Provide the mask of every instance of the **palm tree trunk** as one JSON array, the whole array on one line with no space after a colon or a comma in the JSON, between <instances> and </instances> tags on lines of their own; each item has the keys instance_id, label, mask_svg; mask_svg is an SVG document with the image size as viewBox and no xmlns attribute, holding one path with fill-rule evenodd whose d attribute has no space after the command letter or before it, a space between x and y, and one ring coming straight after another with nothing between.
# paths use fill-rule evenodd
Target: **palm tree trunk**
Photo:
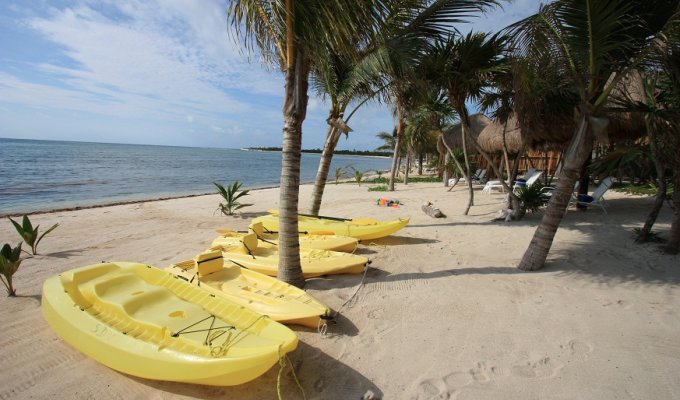
<instances>
[{"instance_id":1,"label":"palm tree trunk","mask_svg":"<svg viewBox=\"0 0 680 400\"><path fill-rule=\"evenodd\" d=\"M543 268L553 241L555 234L564 215L581 168L591 154L593 144L592 135L589 131L586 116L582 115L576 133L564 155L563 164L564 165L555 189L542 219L518 267L522 270L529 271L538 270Z\"/></svg>"},{"instance_id":2,"label":"palm tree trunk","mask_svg":"<svg viewBox=\"0 0 680 400\"><path fill-rule=\"evenodd\" d=\"M464 157L466 182L468 187L469 196L467 205L463 214L468 216L469 210L474 203L474 191L472 185L472 181L471 172L467 149L466 138L469 127L467 113L465 109L460 110L459 108L459 113L461 120L461 125L462 145Z\"/></svg>"},{"instance_id":3,"label":"palm tree trunk","mask_svg":"<svg viewBox=\"0 0 680 400\"><path fill-rule=\"evenodd\" d=\"M397 134L395 140L395 146L393 155L389 181L388 186L388 191L395 191L394 187L395 177L396 176L398 167L397 162L399 158L399 151L401 144L402 133L403 125L403 114L400 106L398 104L397 109L398 116L397 127Z\"/></svg>"},{"instance_id":4,"label":"palm tree trunk","mask_svg":"<svg viewBox=\"0 0 680 400\"><path fill-rule=\"evenodd\" d=\"M636 242L646 242L650 237L653 226L663 205L666 195L667 186L666 184L665 167L661 161L661 157L659 153L656 140L656 129L653 125L653 122L649 119L654 117L652 116L647 116L645 120L647 132L650 140L649 146L650 150L657 174L657 191L654 204L648 215L644 225L636 237Z\"/></svg>"},{"instance_id":5,"label":"palm tree trunk","mask_svg":"<svg viewBox=\"0 0 680 400\"><path fill-rule=\"evenodd\" d=\"M327 139L324 148L322 152L316 177L312 195L312 203L310 209L310 214L318 216L320 208L325 187L334 151L341 135L340 131L331 125L328 126Z\"/></svg>"},{"instance_id":6,"label":"palm tree trunk","mask_svg":"<svg viewBox=\"0 0 680 400\"><path fill-rule=\"evenodd\" d=\"M406 185L408 184L408 178L411 166L411 152L407 150L406 157L405 173L404 175L403 184Z\"/></svg>"},{"instance_id":7,"label":"palm tree trunk","mask_svg":"<svg viewBox=\"0 0 680 400\"><path fill-rule=\"evenodd\" d=\"M670 235L668 242L664 249L667 254L677 254L680 250L680 174L680 163L676 160L674 162L676 166L674 174L674 192L673 196L674 212L674 219L671 226Z\"/></svg>"},{"instance_id":8,"label":"palm tree trunk","mask_svg":"<svg viewBox=\"0 0 680 400\"><path fill-rule=\"evenodd\" d=\"M298 221L298 210L300 175L302 124L306 116L309 68L309 62L299 49L291 62L290 57L285 79L285 95L283 109L284 120L282 154L282 167L280 185L279 214L279 258L278 279L298 287L303 287L305 283L301 267L299 244Z\"/></svg>"},{"instance_id":9,"label":"palm tree trunk","mask_svg":"<svg viewBox=\"0 0 680 400\"><path fill-rule=\"evenodd\" d=\"M423 173L423 168L424 156L422 152L421 151L418 155L418 175L422 175Z\"/></svg>"}]
</instances>

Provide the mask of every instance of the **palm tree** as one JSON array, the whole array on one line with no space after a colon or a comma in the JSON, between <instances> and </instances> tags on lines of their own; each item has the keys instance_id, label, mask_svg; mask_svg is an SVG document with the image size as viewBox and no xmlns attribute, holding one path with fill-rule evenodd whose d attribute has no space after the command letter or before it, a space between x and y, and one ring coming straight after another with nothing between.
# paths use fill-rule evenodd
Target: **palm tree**
<instances>
[{"instance_id":1,"label":"palm tree","mask_svg":"<svg viewBox=\"0 0 680 400\"><path fill-rule=\"evenodd\" d=\"M373 87L375 76L371 75L356 62L336 54L328 54L327 58L315 66L312 81L318 93L328 97L331 104L329 114L327 119L328 127L325 144L321 156L313 190L310 211L311 215L318 215L334 151L343 132L347 137L351 131L347 123L360 107L375 96L376 92ZM351 101L359 96L364 98L345 119L344 114Z\"/></svg>"},{"instance_id":2,"label":"palm tree","mask_svg":"<svg viewBox=\"0 0 680 400\"><path fill-rule=\"evenodd\" d=\"M328 52L340 54L352 54L358 46L364 46L373 40L374 33L379 31L382 23L394 10L390 7L401 6L400 1L393 4L383 1L340 0L325 2L314 0L230 0L228 15L238 37L242 38L246 48L251 49L257 46L266 60L276 62L285 74L285 86L283 112L284 119L279 209L280 240L279 279L300 287L304 285L299 253L299 239L297 218L299 190L302 125L307 111L309 75L315 61ZM357 27L363 27L360 33Z\"/></svg>"},{"instance_id":3,"label":"palm tree","mask_svg":"<svg viewBox=\"0 0 680 400\"><path fill-rule=\"evenodd\" d=\"M455 33L453 24L466 22L468 18L499 4L497 0L437 0L422 3L422 7L404 10L394 15L383 28L387 38L371 55L374 67L383 74L390 84L386 91L386 95L393 106L396 117L396 138L388 187L389 191L394 191L394 182L399 154L397 150L401 145L405 122L409 112L409 106L413 104L410 94L423 88L415 89L419 80L416 68L424 50L430 42Z\"/></svg>"},{"instance_id":4,"label":"palm tree","mask_svg":"<svg viewBox=\"0 0 680 400\"><path fill-rule=\"evenodd\" d=\"M470 99L479 100L483 93L484 88L490 84L492 76L506 68L503 57L505 39L496 35L490 36L484 33L471 33L461 38L450 37L434 44L425 59L425 70L428 78L445 90L449 101L458 114L461 122L462 144L465 160L465 175L468 186L469 201L463 214L467 215L474 200L469 159L466 142L470 140L480 154L484 154L471 133L469 114L465 102ZM490 166L495 168L490 157L485 155Z\"/></svg>"},{"instance_id":5,"label":"palm tree","mask_svg":"<svg viewBox=\"0 0 680 400\"><path fill-rule=\"evenodd\" d=\"M564 155L562 172L544 215L518 267L523 270L537 270L543 268L555 234L568 204L572 189L582 167L590 156L597 129L607 121L603 109L609 95L618 82L634 66L642 48L655 35L677 8L677 1L607 0L598 1L576 0L558 0L541 7L538 13L510 27L521 55L530 60L540 60L558 70L564 78L578 92L579 102L575 110L577 122L575 131Z\"/></svg>"},{"instance_id":6,"label":"palm tree","mask_svg":"<svg viewBox=\"0 0 680 400\"><path fill-rule=\"evenodd\" d=\"M383 144L373 150L376 151L393 151L395 147L396 128L393 133L384 132L380 132L375 136L382 140Z\"/></svg>"}]
</instances>

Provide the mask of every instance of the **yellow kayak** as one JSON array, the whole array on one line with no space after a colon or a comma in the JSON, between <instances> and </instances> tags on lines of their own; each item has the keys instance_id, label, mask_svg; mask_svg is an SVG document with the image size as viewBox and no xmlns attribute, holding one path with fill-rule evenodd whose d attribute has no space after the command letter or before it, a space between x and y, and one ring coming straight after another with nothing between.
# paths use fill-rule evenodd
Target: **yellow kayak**
<instances>
[{"instance_id":1,"label":"yellow kayak","mask_svg":"<svg viewBox=\"0 0 680 400\"><path fill-rule=\"evenodd\" d=\"M193 260L186 261L171 265L166 270L204 289L250 309L260 314L266 315L277 321L288 324L298 324L314 328L318 327L321 319L330 316L331 311L328 307L301 289L283 282L275 278L250 270L242 268L235 264L224 260L220 250L200 254Z\"/></svg>"},{"instance_id":2,"label":"yellow kayak","mask_svg":"<svg viewBox=\"0 0 680 400\"><path fill-rule=\"evenodd\" d=\"M352 237L336 235L331 231L313 231L299 234L299 239L300 247L314 249L328 250L352 253L355 251L358 245L358 239ZM249 230L253 232L262 240L278 244L278 232L266 229L261 222L250 223Z\"/></svg>"},{"instance_id":3,"label":"yellow kayak","mask_svg":"<svg viewBox=\"0 0 680 400\"><path fill-rule=\"evenodd\" d=\"M312 234L299 234L299 243L301 248L328 250L353 253L358 246L358 240L352 237L335 235L331 232L324 233L321 232ZM255 233L257 237L260 241L275 245L279 245L278 236L278 232L266 230L260 222L249 225L249 232ZM244 233L225 229L216 230L221 236L214 240L212 244L217 244L223 238L229 241L229 237L235 233Z\"/></svg>"},{"instance_id":4,"label":"yellow kayak","mask_svg":"<svg viewBox=\"0 0 680 400\"><path fill-rule=\"evenodd\" d=\"M99 362L115 370L142 378L222 386L235 385L253 380L268 370L285 354L296 348L298 340L294 332L277 322L222 297L218 297L167 272L143 264L123 262L97 264L75 269L47 279L43 286L42 309L44 317L55 332L72 346Z\"/></svg>"},{"instance_id":5,"label":"yellow kayak","mask_svg":"<svg viewBox=\"0 0 680 400\"><path fill-rule=\"evenodd\" d=\"M276 276L278 271L279 257L278 246L258 240L256 234L242 234L234 232L229 236L223 236L215 240L210 250L222 250L225 261L246 268L271 276ZM300 248L300 255L302 271L305 278L309 278L333 274L357 274L362 273L369 261L366 257L346 253L324 250Z\"/></svg>"},{"instance_id":6,"label":"yellow kayak","mask_svg":"<svg viewBox=\"0 0 680 400\"><path fill-rule=\"evenodd\" d=\"M408 224L410 218L402 218L390 221L380 221L368 218L354 219L346 219L330 217L316 217L304 215L298 215L298 229L301 231L327 231L332 232L336 235L348 236L361 240L365 240L376 239L388 236L400 230ZM253 223L261 222L266 229L272 231L279 231L279 220L277 212L270 210L272 214L258 217L253 220Z\"/></svg>"}]
</instances>

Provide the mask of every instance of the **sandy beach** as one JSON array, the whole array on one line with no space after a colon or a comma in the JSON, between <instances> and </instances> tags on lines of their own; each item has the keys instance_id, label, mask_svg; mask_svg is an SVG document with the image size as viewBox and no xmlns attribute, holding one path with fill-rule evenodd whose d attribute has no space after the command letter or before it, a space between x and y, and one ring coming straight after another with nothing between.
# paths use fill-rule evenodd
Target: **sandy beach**
<instances>
[{"instance_id":1,"label":"sandy beach","mask_svg":"<svg viewBox=\"0 0 680 400\"><path fill-rule=\"evenodd\" d=\"M568 212L556 236L546 269L528 274L515 269L541 217L533 214L518 222L492 221L501 207L502 194L483 194L479 185L469 217L461 215L467 199L466 187L458 186L450 192L439 183L399 184L396 193L368 192L367 185L327 185L321 214L386 219L411 216L411 224L394 236L362 244L358 251L373 261L356 296L342 308L339 320L324 336L312 329L294 326L300 340L299 348L288 356L308 399L360 399L370 390L379 399L680 399L680 287L680 257L663 255L656 244L636 245L631 230L642 225L653 199L608 191L608 215L597 209L581 212ZM246 229L250 219L278 205L278 189L252 190L247 202L255 204L236 218L214 215L219 198L212 195L32 215L30 220L44 228L58 222L61 226L40 242L39 255L24 261L14 279L18 298L0 297L0 320L4 321L0 344L0 362L4 376L0 383L0 399L276 399L278 365L253 382L234 387L215 387L146 380L121 374L88 358L57 337L40 314L41 286L46 278L72 268L105 261L137 261L160 267L192 258L208 246L219 228ZM344 275L309 280L305 289L336 310L357 291L362 275ZM281 377L281 394L284 399L303 398L288 366ZM431 201L449 217L434 220L419 209L424 201ZM7 219L0 222L0 237L14 244L20 239ZM654 229L664 236L670 228L671 211L665 206ZM381 196L402 201L403 207L387 208L374 204ZM302 185L300 210L307 211L312 185Z\"/></svg>"}]
</instances>

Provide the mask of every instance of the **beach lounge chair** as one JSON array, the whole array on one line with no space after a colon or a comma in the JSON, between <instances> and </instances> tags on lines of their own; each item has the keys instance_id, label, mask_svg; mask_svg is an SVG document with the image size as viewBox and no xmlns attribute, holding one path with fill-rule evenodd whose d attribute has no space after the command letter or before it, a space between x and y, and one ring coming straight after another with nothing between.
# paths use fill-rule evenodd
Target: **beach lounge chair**
<instances>
[{"instance_id":1,"label":"beach lounge chair","mask_svg":"<svg viewBox=\"0 0 680 400\"><path fill-rule=\"evenodd\" d=\"M519 178L517 182L515 182L513 186L513 190L519 187L524 185L531 186L540 176L543 172L537 172L534 168L527 170L523 177L524 178ZM492 189L498 189L504 192L504 188L500 180L491 180L493 181L488 181L483 189L483 192L490 193ZM510 186L512 185L509 182L505 182ZM521 185L517 184L521 182Z\"/></svg>"},{"instance_id":2,"label":"beach lounge chair","mask_svg":"<svg viewBox=\"0 0 680 400\"><path fill-rule=\"evenodd\" d=\"M474 183L476 182L481 183L484 179L487 170L485 169L477 169L477 170L471 177L472 182ZM461 177L459 178L455 178L449 179L448 184L452 187L448 190L450 191L457 183L462 182L466 182L466 178L465 177Z\"/></svg>"},{"instance_id":3,"label":"beach lounge chair","mask_svg":"<svg viewBox=\"0 0 680 400\"><path fill-rule=\"evenodd\" d=\"M522 187L530 187L537 182L540 177L543 173L540 171L536 171L534 170L533 174L525 181L518 181L514 183L513 187L513 191L517 191L516 190Z\"/></svg>"},{"instance_id":4,"label":"beach lounge chair","mask_svg":"<svg viewBox=\"0 0 680 400\"><path fill-rule=\"evenodd\" d=\"M579 204L584 205L589 207L594 206L600 207L605 214L607 214L605 207L603 194L614 184L614 177L607 177L601 181L591 195L579 195L575 193L573 194L571 199L569 205L575 204Z\"/></svg>"}]
</instances>

